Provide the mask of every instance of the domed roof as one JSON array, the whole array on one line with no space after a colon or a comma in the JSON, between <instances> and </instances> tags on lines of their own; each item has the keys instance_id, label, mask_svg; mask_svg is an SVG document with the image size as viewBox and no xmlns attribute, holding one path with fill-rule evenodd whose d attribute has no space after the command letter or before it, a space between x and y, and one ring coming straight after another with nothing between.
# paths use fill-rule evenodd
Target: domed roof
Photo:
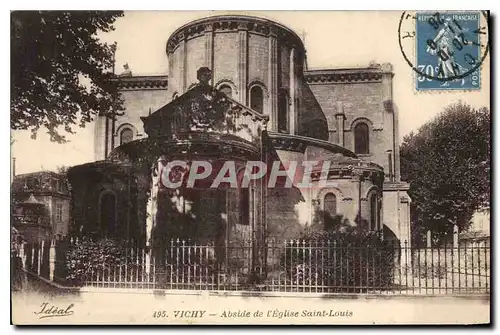
<instances>
[{"instance_id":1,"label":"domed roof","mask_svg":"<svg viewBox=\"0 0 500 335\"><path fill-rule=\"evenodd\" d=\"M266 35L273 34L282 40L287 40L301 49L304 49L304 44L300 37L291 29L286 26L271 19L253 16L241 15L215 15L192 21L176 29L170 36L167 42L167 53L172 52L180 41L185 38L202 34L209 30L211 31L218 30L234 30L243 29L257 33Z\"/></svg>"}]
</instances>

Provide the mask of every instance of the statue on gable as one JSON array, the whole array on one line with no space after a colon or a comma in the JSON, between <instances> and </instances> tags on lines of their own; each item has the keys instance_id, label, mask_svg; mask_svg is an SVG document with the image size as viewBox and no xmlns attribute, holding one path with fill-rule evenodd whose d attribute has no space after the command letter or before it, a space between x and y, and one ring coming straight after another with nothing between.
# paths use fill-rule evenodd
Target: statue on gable
<instances>
[{"instance_id":1,"label":"statue on gable","mask_svg":"<svg viewBox=\"0 0 500 335\"><path fill-rule=\"evenodd\" d=\"M199 83L200 85L209 86L212 78L212 71L207 67L202 67L198 69L197 74L197 78L199 81Z\"/></svg>"},{"instance_id":2,"label":"statue on gable","mask_svg":"<svg viewBox=\"0 0 500 335\"><path fill-rule=\"evenodd\" d=\"M124 71L118 76L123 77L128 77L132 76L132 72L127 62L123 65Z\"/></svg>"},{"instance_id":3,"label":"statue on gable","mask_svg":"<svg viewBox=\"0 0 500 335\"><path fill-rule=\"evenodd\" d=\"M191 100L190 105L190 120L192 130L199 130L212 131L223 126L225 119L225 115L230 106L224 94L213 88L210 84L212 77L212 71L207 67L200 67L197 72L197 78L199 82L198 86L200 95Z\"/></svg>"}]
</instances>

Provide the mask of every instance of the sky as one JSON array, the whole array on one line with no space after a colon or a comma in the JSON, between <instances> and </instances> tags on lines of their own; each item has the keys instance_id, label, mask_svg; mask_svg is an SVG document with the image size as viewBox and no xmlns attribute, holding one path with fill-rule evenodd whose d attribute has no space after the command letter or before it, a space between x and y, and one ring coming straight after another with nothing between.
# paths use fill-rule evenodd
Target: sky
<instances>
[{"instance_id":1,"label":"sky","mask_svg":"<svg viewBox=\"0 0 500 335\"><path fill-rule=\"evenodd\" d=\"M121 73L123 64L128 63L134 75L168 74L168 64L165 48L167 39L174 30L190 21L211 15L232 14L246 14L268 18L289 27L305 40L309 69L320 68L335 68L367 66L372 62L379 63L392 63L395 75L393 81L393 100L399 111L400 140L409 132L414 131L441 111L449 104L461 101L469 104L476 108L489 107L490 98L489 67L489 54L482 66L481 91L460 91L416 92L415 87L415 74L403 58L398 41L398 28L401 11L253 11L249 12L201 11L129 11L115 23L115 31L101 35L101 39L110 43L116 41L118 45L116 56L116 72ZM42 170L54 170L59 166L70 166L93 161L93 125L89 124L84 128L75 128L77 135L67 136L69 142L65 144L52 143L41 129L36 140L31 140L29 132L15 132L12 148L12 155L16 157L16 174Z\"/></svg>"}]
</instances>

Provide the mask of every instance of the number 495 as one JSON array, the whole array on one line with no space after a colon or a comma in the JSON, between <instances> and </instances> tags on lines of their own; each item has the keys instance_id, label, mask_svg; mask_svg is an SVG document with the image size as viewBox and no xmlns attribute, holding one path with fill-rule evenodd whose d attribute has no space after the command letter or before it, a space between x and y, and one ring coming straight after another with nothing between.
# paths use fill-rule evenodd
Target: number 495
<instances>
[{"instance_id":1,"label":"number 495","mask_svg":"<svg viewBox=\"0 0 500 335\"><path fill-rule=\"evenodd\" d=\"M166 311L162 310L164 311L156 311L153 313L153 317L156 318L166 318L167 316Z\"/></svg>"}]
</instances>

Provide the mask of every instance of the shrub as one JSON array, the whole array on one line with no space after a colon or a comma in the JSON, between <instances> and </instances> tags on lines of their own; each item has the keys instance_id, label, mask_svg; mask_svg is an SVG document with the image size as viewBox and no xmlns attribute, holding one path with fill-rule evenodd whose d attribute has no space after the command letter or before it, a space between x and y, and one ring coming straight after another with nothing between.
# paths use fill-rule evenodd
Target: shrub
<instances>
[{"instance_id":1,"label":"shrub","mask_svg":"<svg viewBox=\"0 0 500 335\"><path fill-rule=\"evenodd\" d=\"M126 254L127 248L123 243L110 239L103 239L95 241L88 239L84 239L77 243L70 245L66 254L66 258L67 272L66 279L69 284L80 285L86 281L92 280L96 278L108 275L120 266L125 264L130 260L131 256Z\"/></svg>"}]
</instances>

